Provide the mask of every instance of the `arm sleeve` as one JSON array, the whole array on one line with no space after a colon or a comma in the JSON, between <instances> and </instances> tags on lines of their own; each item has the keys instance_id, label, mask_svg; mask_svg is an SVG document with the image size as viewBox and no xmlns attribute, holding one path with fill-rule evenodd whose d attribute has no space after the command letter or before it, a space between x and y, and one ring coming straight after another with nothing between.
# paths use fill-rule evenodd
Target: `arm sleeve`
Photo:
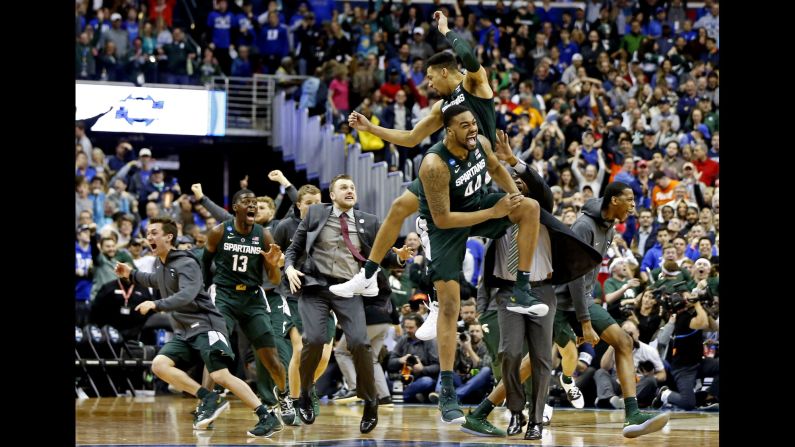
<instances>
[{"instance_id":1,"label":"arm sleeve","mask_svg":"<svg viewBox=\"0 0 795 447\"><path fill-rule=\"evenodd\" d=\"M145 287L150 287L157 288L158 286L154 273L150 273L142 272L136 269L134 269L130 276L134 283L139 284Z\"/></svg>"},{"instance_id":2,"label":"arm sleeve","mask_svg":"<svg viewBox=\"0 0 795 447\"><path fill-rule=\"evenodd\" d=\"M301 222L293 235L293 241L284 253L285 255L285 262L284 266L285 270L292 265L298 260L305 249L306 237L306 229L307 221L309 220L311 211L311 206L305 218Z\"/></svg>"},{"instance_id":3,"label":"arm sleeve","mask_svg":"<svg viewBox=\"0 0 795 447\"><path fill-rule=\"evenodd\" d=\"M203 196L201 200L200 199L200 204L204 206L219 223L227 220L233 217L231 214L208 198L207 196Z\"/></svg>"},{"instance_id":4,"label":"arm sleeve","mask_svg":"<svg viewBox=\"0 0 795 447\"><path fill-rule=\"evenodd\" d=\"M201 271L199 264L196 262L189 262L179 268L178 272L180 288L176 293L166 298L155 301L157 310L162 311L170 311L184 306L193 301L201 291L202 286Z\"/></svg>"},{"instance_id":5,"label":"arm sleeve","mask_svg":"<svg viewBox=\"0 0 795 447\"><path fill-rule=\"evenodd\" d=\"M550 188L539 174L533 169L529 169L524 162L520 161L514 168L522 180L527 184L529 192L529 197L537 200L542 208L551 213L553 212L553 201L552 193Z\"/></svg>"},{"instance_id":6,"label":"arm sleeve","mask_svg":"<svg viewBox=\"0 0 795 447\"><path fill-rule=\"evenodd\" d=\"M473 73L478 71L481 66L472 50L472 49L468 42L454 31L450 30L445 37L453 49L456 55L460 57L466 70Z\"/></svg>"},{"instance_id":7,"label":"arm sleeve","mask_svg":"<svg viewBox=\"0 0 795 447\"><path fill-rule=\"evenodd\" d=\"M202 261L203 279L206 286L209 287L212 285L212 274L211 276L212 260L214 259L215 253L210 251L205 248L202 257Z\"/></svg>"},{"instance_id":8,"label":"arm sleeve","mask_svg":"<svg viewBox=\"0 0 795 447\"><path fill-rule=\"evenodd\" d=\"M590 320L590 315L588 311L590 296L586 296L585 290L586 286L584 280L584 276L588 276L587 274L568 283L568 287L575 310L578 321ZM575 222L571 229L578 236L585 242L593 247L593 234L585 223L579 222Z\"/></svg>"},{"instance_id":9,"label":"arm sleeve","mask_svg":"<svg viewBox=\"0 0 795 447\"><path fill-rule=\"evenodd\" d=\"M405 342L405 338L401 338L397 343L393 350L390 352L387 367L387 372L399 372L402 366L399 360L400 357L402 357L402 353L404 349Z\"/></svg>"}]
</instances>

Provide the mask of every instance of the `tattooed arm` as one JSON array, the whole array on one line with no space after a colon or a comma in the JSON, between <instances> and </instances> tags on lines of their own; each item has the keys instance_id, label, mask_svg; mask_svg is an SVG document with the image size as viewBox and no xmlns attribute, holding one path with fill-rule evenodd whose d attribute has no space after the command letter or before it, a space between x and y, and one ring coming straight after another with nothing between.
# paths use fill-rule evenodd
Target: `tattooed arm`
<instances>
[{"instance_id":1,"label":"tattooed arm","mask_svg":"<svg viewBox=\"0 0 795 447\"><path fill-rule=\"evenodd\" d=\"M450 212L449 185L451 175L444 161L437 154L427 154L423 160L420 169L420 177L434 224L441 229L467 227L475 225L490 219L505 217L520 203L522 196L506 195L491 208L472 212ZM517 198L512 200L512 196Z\"/></svg>"}]
</instances>

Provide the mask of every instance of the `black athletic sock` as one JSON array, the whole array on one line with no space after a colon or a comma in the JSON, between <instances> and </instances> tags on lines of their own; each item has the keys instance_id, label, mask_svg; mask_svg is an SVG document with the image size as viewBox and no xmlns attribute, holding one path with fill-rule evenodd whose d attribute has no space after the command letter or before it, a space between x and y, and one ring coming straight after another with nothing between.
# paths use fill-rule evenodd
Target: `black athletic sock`
<instances>
[{"instance_id":1,"label":"black athletic sock","mask_svg":"<svg viewBox=\"0 0 795 447\"><path fill-rule=\"evenodd\" d=\"M372 277L377 271L379 267L379 265L374 262L373 261L368 259L365 264L364 269L365 273L365 277L368 279Z\"/></svg>"}]
</instances>

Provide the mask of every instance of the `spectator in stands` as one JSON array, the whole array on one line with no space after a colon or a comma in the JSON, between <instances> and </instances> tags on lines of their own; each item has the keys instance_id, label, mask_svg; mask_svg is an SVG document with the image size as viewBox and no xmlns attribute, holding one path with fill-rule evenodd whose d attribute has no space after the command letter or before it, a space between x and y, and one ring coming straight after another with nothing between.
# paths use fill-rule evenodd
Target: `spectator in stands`
<instances>
[{"instance_id":1,"label":"spectator in stands","mask_svg":"<svg viewBox=\"0 0 795 447\"><path fill-rule=\"evenodd\" d=\"M132 150L132 146L129 142L122 140L117 145L115 149L115 153L107 158L107 163L110 170L110 174L114 175L127 163L134 160L134 156Z\"/></svg>"},{"instance_id":2,"label":"spectator in stands","mask_svg":"<svg viewBox=\"0 0 795 447\"><path fill-rule=\"evenodd\" d=\"M412 121L413 117L411 110L406 105L407 95L404 90L400 90L395 93L395 101L391 104L384 108L381 117L381 126L388 129L403 130L409 131L413 129ZM390 142L387 162L392 170L398 170L402 171L405 164L405 160L409 150L409 148L395 145Z\"/></svg>"},{"instance_id":3,"label":"spectator in stands","mask_svg":"<svg viewBox=\"0 0 795 447\"><path fill-rule=\"evenodd\" d=\"M82 152L78 152L76 158L76 162L75 164L76 168L75 172L77 176L83 177L89 182L95 177L97 173L95 168L89 165L89 157L86 153Z\"/></svg>"},{"instance_id":4,"label":"spectator in stands","mask_svg":"<svg viewBox=\"0 0 795 447\"><path fill-rule=\"evenodd\" d=\"M215 3L217 9L209 13L207 17L207 27L212 36L209 40L215 56L218 60L223 72L230 73L231 61L230 48L232 35L231 35L233 19L233 14L228 9L227 0L219 0Z\"/></svg>"},{"instance_id":5,"label":"spectator in stands","mask_svg":"<svg viewBox=\"0 0 795 447\"><path fill-rule=\"evenodd\" d=\"M75 314L77 326L82 327L88 323L88 318L90 310L90 301L93 273L93 263L90 244L91 242L90 225L80 225L77 230L75 246Z\"/></svg>"},{"instance_id":6,"label":"spectator in stands","mask_svg":"<svg viewBox=\"0 0 795 447\"><path fill-rule=\"evenodd\" d=\"M200 82L206 86L210 83L213 77L219 76L223 76L223 73L217 59L215 57L212 49L206 47L203 52L203 57L198 69Z\"/></svg>"},{"instance_id":7,"label":"spectator in stands","mask_svg":"<svg viewBox=\"0 0 795 447\"><path fill-rule=\"evenodd\" d=\"M151 171L151 174L148 182L144 185L139 194L139 202L146 202L152 200L158 203L163 203L165 192L171 192L177 196L180 194L179 185L172 178L167 184L165 180L165 174L159 166L155 166Z\"/></svg>"},{"instance_id":8,"label":"spectator in stands","mask_svg":"<svg viewBox=\"0 0 795 447\"><path fill-rule=\"evenodd\" d=\"M597 149L597 162L599 167L597 172L596 166L592 164L585 165L584 174L580 169L580 163L582 151L579 146L575 152L575 156L572 160L571 165L572 171L577 179L577 181L580 186L581 193L585 186L589 186L594 196L598 197L605 174L606 168L603 153L601 149Z\"/></svg>"},{"instance_id":9,"label":"spectator in stands","mask_svg":"<svg viewBox=\"0 0 795 447\"><path fill-rule=\"evenodd\" d=\"M106 31L103 31L98 43L98 48L107 48L107 42L113 42L116 51L115 56L123 56L127 54L131 39L127 30L122 28L122 16L118 13L114 13L110 15L111 21L111 28Z\"/></svg>"},{"instance_id":10,"label":"spectator in stands","mask_svg":"<svg viewBox=\"0 0 795 447\"><path fill-rule=\"evenodd\" d=\"M258 37L258 42L259 52L262 58L262 65L264 73L271 74L275 73L283 57L288 56L291 50L288 38L288 31L286 26L280 22L279 15L275 12L270 12L267 17L267 21Z\"/></svg>"},{"instance_id":11,"label":"spectator in stands","mask_svg":"<svg viewBox=\"0 0 795 447\"><path fill-rule=\"evenodd\" d=\"M651 193L652 207L656 209L667 203L672 201L674 198L673 194L674 189L680 182L676 180L672 180L667 172L663 171L656 171L652 176L652 180L656 183Z\"/></svg>"},{"instance_id":12,"label":"spectator in stands","mask_svg":"<svg viewBox=\"0 0 795 447\"><path fill-rule=\"evenodd\" d=\"M165 69L166 79L166 83L172 84L187 85L191 84L190 77L195 71L196 56L197 56L195 47L187 42L182 28L175 28L173 32L173 42L169 44L164 45L160 53L166 56L166 65ZM189 63L192 68L188 69Z\"/></svg>"},{"instance_id":13,"label":"spectator in stands","mask_svg":"<svg viewBox=\"0 0 795 447\"><path fill-rule=\"evenodd\" d=\"M384 142L381 138L374 135L369 132L358 130L359 142L363 152L373 152L376 162L384 161L386 156L384 149ZM359 112L376 125L380 125L380 121L377 115L371 112L371 102L369 98L365 98L359 108Z\"/></svg>"},{"instance_id":14,"label":"spectator in stands","mask_svg":"<svg viewBox=\"0 0 795 447\"><path fill-rule=\"evenodd\" d=\"M75 57L75 74L76 78L86 80L95 79L96 73L96 67L95 50L86 31L79 34L78 42L76 46Z\"/></svg>"},{"instance_id":15,"label":"spectator in stands","mask_svg":"<svg viewBox=\"0 0 795 447\"><path fill-rule=\"evenodd\" d=\"M659 265L663 255L663 246L669 243L670 239L670 234L668 228L661 225L656 234L656 243L651 248L647 249L640 266L641 273L641 278L643 282L648 282L649 278L646 271L647 269L651 270L657 268Z\"/></svg>"},{"instance_id":16,"label":"spectator in stands","mask_svg":"<svg viewBox=\"0 0 795 447\"><path fill-rule=\"evenodd\" d=\"M340 122L345 121L350 110L349 101L349 96L350 84L348 74L348 68L343 65L339 65L334 68L334 74L329 87L330 103L332 107L332 113L336 122Z\"/></svg>"},{"instance_id":17,"label":"spectator in stands","mask_svg":"<svg viewBox=\"0 0 795 447\"><path fill-rule=\"evenodd\" d=\"M100 237L96 231L96 226L91 226L90 232L92 240L91 244L94 273L92 280L91 299L93 300L100 288L108 282L117 280L114 272L115 264L119 262L127 263L131 266L135 265L129 254L123 250L117 250L116 241L116 234L111 232L110 234Z\"/></svg>"},{"instance_id":18,"label":"spectator in stands","mask_svg":"<svg viewBox=\"0 0 795 447\"><path fill-rule=\"evenodd\" d=\"M244 45L243 45L238 48L237 55L232 62L230 74L231 76L242 77L251 77L253 73L252 64L249 58L249 47Z\"/></svg>"}]
</instances>

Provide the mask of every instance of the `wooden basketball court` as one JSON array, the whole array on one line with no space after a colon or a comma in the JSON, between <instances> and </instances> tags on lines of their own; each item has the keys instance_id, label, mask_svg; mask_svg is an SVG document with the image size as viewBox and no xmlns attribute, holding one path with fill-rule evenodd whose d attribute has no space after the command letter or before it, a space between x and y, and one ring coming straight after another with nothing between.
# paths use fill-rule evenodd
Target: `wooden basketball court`
<instances>
[{"instance_id":1,"label":"wooden basketball court","mask_svg":"<svg viewBox=\"0 0 795 447\"><path fill-rule=\"evenodd\" d=\"M542 441L523 441L523 434L507 438L478 437L461 432L458 425L447 425L439 421L439 413L435 405L397 405L379 408L379 424L372 433L361 435L358 426L363 406L355 404L345 405L321 404L321 412L313 426L288 426L270 438L250 438L245 432L256 424L256 417L238 399L230 398L231 408L217 419L212 430L193 431L191 413L198 400L174 396L145 397L93 398L76 400L76 445L130 446L181 445L225 445L230 446L307 444L329 446L467 445L490 444L501 445L590 446L638 445L679 447L717 446L719 414L715 413L672 413L671 420L662 431L634 439L622 437L623 410L590 410L556 409L551 426L545 428ZM505 408L496 408L490 418L491 422L503 429L507 427L509 416Z\"/></svg>"}]
</instances>

